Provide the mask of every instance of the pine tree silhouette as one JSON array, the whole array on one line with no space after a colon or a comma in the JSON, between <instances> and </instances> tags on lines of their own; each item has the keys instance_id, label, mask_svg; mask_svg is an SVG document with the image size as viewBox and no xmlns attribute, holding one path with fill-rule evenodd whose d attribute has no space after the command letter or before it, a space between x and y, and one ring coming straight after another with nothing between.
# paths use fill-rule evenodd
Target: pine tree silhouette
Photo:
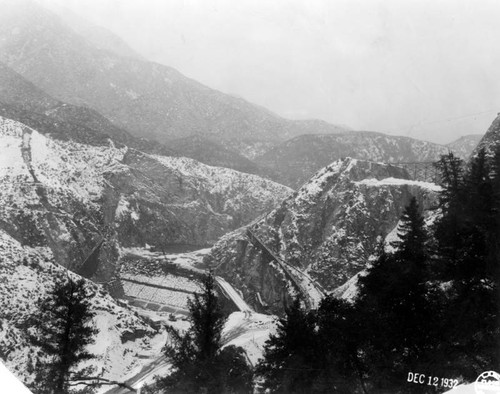
<instances>
[{"instance_id":1,"label":"pine tree silhouette","mask_svg":"<svg viewBox=\"0 0 500 394\"><path fill-rule=\"evenodd\" d=\"M95 356L87 352L87 346L94 343L94 337L99 331L90 324L94 315L91 309L85 281L81 279L76 281L69 278L58 283L45 299L39 301L39 314L34 318L36 331L31 337L31 342L42 350L46 357L40 360L36 367L37 371L35 384L33 388L37 394L64 394L70 392L70 383L80 377L88 376L92 371L92 367L78 369L79 364L83 361L91 360Z\"/></svg>"},{"instance_id":2,"label":"pine tree silhouette","mask_svg":"<svg viewBox=\"0 0 500 394\"><path fill-rule=\"evenodd\" d=\"M394 390L405 386L405 374L413 367L422 366L434 342L433 337L435 331L433 317L434 308L429 270L428 236L416 199L412 198L402 216L398 231L399 239L391 244L396 250L392 253L385 252L384 248L379 248L379 256L368 270L367 274L359 278L359 293L356 306L361 324L362 352L367 355L365 361L372 387L378 390Z\"/></svg>"},{"instance_id":3,"label":"pine tree silhouette","mask_svg":"<svg viewBox=\"0 0 500 394\"><path fill-rule=\"evenodd\" d=\"M318 365L320 359L317 355L317 336L315 330L315 319L313 313L306 312L301 306L301 301L297 297L290 307L285 309L285 316L279 320L277 331L276 335L271 335L265 346L263 359L256 368L256 374L264 379L264 387L268 388L275 393L302 393L311 392L314 381L320 367Z\"/></svg>"},{"instance_id":4,"label":"pine tree silhouette","mask_svg":"<svg viewBox=\"0 0 500 394\"><path fill-rule=\"evenodd\" d=\"M436 237L438 242L437 264L445 268L441 271L440 280L448 284L442 296L441 330L443 339L440 351L454 361L449 363L449 370L472 380L480 373L485 370L498 368L500 360L499 353L500 336L499 313L499 269L500 263L499 244L500 232L499 203L500 183L497 178L499 157L498 152L490 158L482 149L471 161L458 188L449 194L448 198L442 206L443 216L437 223Z\"/></svg>"},{"instance_id":5,"label":"pine tree silhouette","mask_svg":"<svg viewBox=\"0 0 500 394\"><path fill-rule=\"evenodd\" d=\"M201 294L196 294L188 302L191 326L187 332L183 334L171 327L167 328L171 340L164 346L164 353L172 364L174 371L168 376L158 379L153 390L171 393L247 393L251 392L252 372L246 361L245 354L242 348L234 347L222 348L221 333L227 318L222 311L222 306L217 295L215 277L211 274L207 274L203 280Z\"/></svg>"}]
</instances>

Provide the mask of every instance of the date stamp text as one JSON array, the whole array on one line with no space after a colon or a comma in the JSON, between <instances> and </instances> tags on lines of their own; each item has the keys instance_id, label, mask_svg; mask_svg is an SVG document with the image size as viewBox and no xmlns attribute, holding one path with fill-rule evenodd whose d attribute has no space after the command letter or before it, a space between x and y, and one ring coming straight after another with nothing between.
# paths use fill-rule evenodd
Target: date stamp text
<instances>
[{"instance_id":1,"label":"date stamp text","mask_svg":"<svg viewBox=\"0 0 500 394\"><path fill-rule=\"evenodd\" d=\"M439 387L446 388L452 388L456 387L459 383L458 379L453 379L433 376L415 372L408 372L407 382L417 384L424 385L433 386L437 388Z\"/></svg>"}]
</instances>

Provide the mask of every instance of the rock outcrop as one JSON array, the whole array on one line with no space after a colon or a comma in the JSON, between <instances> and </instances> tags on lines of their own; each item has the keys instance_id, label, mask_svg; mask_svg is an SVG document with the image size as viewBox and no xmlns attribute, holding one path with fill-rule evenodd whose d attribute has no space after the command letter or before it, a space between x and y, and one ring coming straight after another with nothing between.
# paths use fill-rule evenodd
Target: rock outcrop
<instances>
[{"instance_id":1,"label":"rock outcrop","mask_svg":"<svg viewBox=\"0 0 500 394\"><path fill-rule=\"evenodd\" d=\"M18 122L0 117L0 148L2 152L0 159L0 200L3 212L0 228L22 243L33 246L49 246L57 263L74 271L101 280L110 280L115 274L119 246L186 244L203 246L214 243L220 236L247 223L261 214L274 208L291 190L286 187L258 177L223 168L210 167L189 159L150 155L125 147L117 148L110 140L106 146L95 146L69 141L51 139Z\"/></svg>"},{"instance_id":2,"label":"rock outcrop","mask_svg":"<svg viewBox=\"0 0 500 394\"><path fill-rule=\"evenodd\" d=\"M290 291L285 289L286 279L282 271L263 250L250 242L246 232L249 228L268 248L288 264L306 275L321 288L331 291L343 284L365 267L375 251L379 239L383 239L394 230L404 209L413 195L426 214L437 208L439 187L433 184L409 180L408 175L402 168L348 158L334 163L318 172L312 179L274 210L245 228L240 229L222 238L213 248L206 261L216 266L217 272L241 289L248 301L259 307L257 300L262 299L274 311L279 310Z\"/></svg>"}]
</instances>

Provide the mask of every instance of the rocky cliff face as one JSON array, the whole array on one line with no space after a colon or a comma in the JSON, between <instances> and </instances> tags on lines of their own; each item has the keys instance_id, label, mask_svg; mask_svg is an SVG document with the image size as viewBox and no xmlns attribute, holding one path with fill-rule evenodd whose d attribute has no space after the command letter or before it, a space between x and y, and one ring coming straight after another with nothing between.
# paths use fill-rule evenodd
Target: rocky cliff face
<instances>
[{"instance_id":1,"label":"rocky cliff face","mask_svg":"<svg viewBox=\"0 0 500 394\"><path fill-rule=\"evenodd\" d=\"M206 166L190 159L149 155L126 147L116 148L111 140L106 146L95 146L69 141L53 140L18 122L0 117L0 172L2 217L0 227L16 239L30 246L49 246L57 263L90 277L96 276L101 280L110 280L116 272L117 247L184 243L195 245L204 245L212 243L223 234L240 226L272 208L289 193L290 189L259 177L241 173L232 170Z\"/></svg>"},{"instance_id":2,"label":"rocky cliff face","mask_svg":"<svg viewBox=\"0 0 500 394\"><path fill-rule=\"evenodd\" d=\"M400 216L412 196L416 197L421 207L427 213L437 208L439 187L433 184L409 180L404 170L382 164L348 158L334 163L318 172L312 179L274 210L254 223L250 228L269 249L290 265L297 268L328 291L334 290L364 268L376 249L377 239L384 239L397 225ZM205 261L217 266L217 272L227 278L244 292L246 299L256 305L259 296L274 310L279 310L289 291L284 289L285 279L283 273L261 248L251 244L244 228L223 237L214 247Z\"/></svg>"},{"instance_id":3,"label":"rocky cliff face","mask_svg":"<svg viewBox=\"0 0 500 394\"><path fill-rule=\"evenodd\" d=\"M146 244L161 245L162 243L202 245L212 244L224 234L249 222L256 217L276 206L291 190L283 186L253 175L245 174L224 168L210 167L191 159L148 155L132 150L128 150L119 165L104 174L111 187L106 193L106 207L115 207L114 218L108 218L116 223L120 243L129 246L140 246Z\"/></svg>"}]
</instances>

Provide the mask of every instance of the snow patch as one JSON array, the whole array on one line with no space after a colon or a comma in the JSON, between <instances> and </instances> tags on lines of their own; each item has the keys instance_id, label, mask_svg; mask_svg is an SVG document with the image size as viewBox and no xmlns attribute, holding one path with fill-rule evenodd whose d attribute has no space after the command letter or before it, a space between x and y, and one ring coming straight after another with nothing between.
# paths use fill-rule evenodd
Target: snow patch
<instances>
[{"instance_id":1,"label":"snow patch","mask_svg":"<svg viewBox=\"0 0 500 394\"><path fill-rule=\"evenodd\" d=\"M430 190L434 192L439 192L442 190L441 186L428 182L416 181L391 177L380 180L373 178L365 179L360 181L354 182L357 185L365 185L371 187L377 187L395 185L397 186L402 185L408 185L421 187L421 188Z\"/></svg>"},{"instance_id":2,"label":"snow patch","mask_svg":"<svg viewBox=\"0 0 500 394\"><path fill-rule=\"evenodd\" d=\"M234 312L229 316L222 333L222 338L224 342L224 346L234 345L244 349L251 364L255 366L263 356L264 346L270 335L276 333L277 319L275 316L254 313Z\"/></svg>"},{"instance_id":3,"label":"snow patch","mask_svg":"<svg viewBox=\"0 0 500 394\"><path fill-rule=\"evenodd\" d=\"M0 177L10 176L13 177L21 175L29 175L28 171L21 154L21 140L17 137L6 135L0 135L0 149L1 153L0 158Z\"/></svg>"}]
</instances>

